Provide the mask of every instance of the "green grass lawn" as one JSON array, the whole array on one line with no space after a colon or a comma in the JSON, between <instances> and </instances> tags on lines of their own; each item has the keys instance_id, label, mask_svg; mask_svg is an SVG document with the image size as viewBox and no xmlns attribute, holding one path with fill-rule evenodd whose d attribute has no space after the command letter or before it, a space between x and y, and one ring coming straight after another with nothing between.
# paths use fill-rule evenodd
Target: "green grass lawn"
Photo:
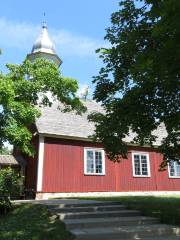
<instances>
[{"instance_id":1,"label":"green grass lawn","mask_svg":"<svg viewBox=\"0 0 180 240\"><path fill-rule=\"evenodd\" d=\"M24 204L14 207L13 211L4 217L0 217L0 240L70 240L75 238L65 229L64 224L57 219L53 220L48 211L46 207L39 205L27 204Z\"/></svg>"},{"instance_id":2,"label":"green grass lawn","mask_svg":"<svg viewBox=\"0 0 180 240\"><path fill-rule=\"evenodd\" d=\"M147 197L141 196L129 196L125 197L105 197L99 198L101 197L95 198L89 198L87 199L101 200L118 201L123 204L124 204L130 209L140 210L141 211L143 215L148 216L156 217L160 219L161 223L164 223L176 225L180 226L180 196L172 197L174 196L168 196L164 197L164 196L160 197L146 196Z\"/></svg>"}]
</instances>

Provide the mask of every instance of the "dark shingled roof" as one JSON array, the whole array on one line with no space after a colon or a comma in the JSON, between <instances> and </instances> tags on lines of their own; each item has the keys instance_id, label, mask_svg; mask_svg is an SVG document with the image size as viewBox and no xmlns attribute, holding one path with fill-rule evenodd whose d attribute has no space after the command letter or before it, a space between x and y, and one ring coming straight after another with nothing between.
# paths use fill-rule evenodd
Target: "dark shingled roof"
<instances>
[{"instance_id":1,"label":"dark shingled roof","mask_svg":"<svg viewBox=\"0 0 180 240\"><path fill-rule=\"evenodd\" d=\"M0 155L0 165L25 165L25 159L20 156L15 157L12 155Z\"/></svg>"},{"instance_id":2,"label":"dark shingled roof","mask_svg":"<svg viewBox=\"0 0 180 240\"><path fill-rule=\"evenodd\" d=\"M13 155L0 155L0 164L3 165L19 165L19 164Z\"/></svg>"},{"instance_id":3,"label":"dark shingled roof","mask_svg":"<svg viewBox=\"0 0 180 240\"><path fill-rule=\"evenodd\" d=\"M87 112L81 115L78 115L74 112L67 112L65 113L59 110L58 107L59 103L55 101L51 107L45 107L41 108L42 116L37 120L36 124L37 128L39 134L50 135L58 136L63 137L75 138L86 139L94 133L94 128L95 130L94 124L88 121L87 117L89 113L96 112L103 112L103 110L102 106L94 101L86 101L82 103L87 107ZM160 145L160 144L162 140L167 134L164 126L160 126L157 130L152 133L159 137L155 141L154 145ZM135 135L136 134L131 132L129 135L125 137L124 141L128 143L132 142L133 139Z\"/></svg>"}]
</instances>

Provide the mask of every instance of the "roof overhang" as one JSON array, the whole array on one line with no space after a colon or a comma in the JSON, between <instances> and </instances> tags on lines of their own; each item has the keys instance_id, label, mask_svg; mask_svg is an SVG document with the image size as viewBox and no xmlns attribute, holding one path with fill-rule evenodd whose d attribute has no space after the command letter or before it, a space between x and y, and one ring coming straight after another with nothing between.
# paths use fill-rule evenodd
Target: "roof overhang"
<instances>
[{"instance_id":1,"label":"roof overhang","mask_svg":"<svg viewBox=\"0 0 180 240\"><path fill-rule=\"evenodd\" d=\"M80 137L74 136L59 135L47 133L38 133L39 136L51 138L63 139L68 140L75 140L79 141L92 142L90 143L94 142L92 138L91 137L87 138ZM137 143L124 142L128 145L126 146L133 147L133 146L136 147L153 148L158 148L158 146L156 145L151 146L151 145L146 144L142 146ZM100 144L102 142L95 142Z\"/></svg>"}]
</instances>

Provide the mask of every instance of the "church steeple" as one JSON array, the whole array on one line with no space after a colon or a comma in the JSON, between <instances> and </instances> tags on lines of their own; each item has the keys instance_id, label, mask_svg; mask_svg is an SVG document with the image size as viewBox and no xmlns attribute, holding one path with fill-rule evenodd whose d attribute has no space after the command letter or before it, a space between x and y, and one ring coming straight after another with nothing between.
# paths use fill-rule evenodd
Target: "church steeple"
<instances>
[{"instance_id":1,"label":"church steeple","mask_svg":"<svg viewBox=\"0 0 180 240\"><path fill-rule=\"evenodd\" d=\"M30 61L34 61L37 58L45 58L54 62L58 65L58 68L61 65L62 61L59 57L56 52L55 47L48 34L47 24L44 22L43 21L41 33L40 34L34 43L32 49L31 53L27 55L27 57Z\"/></svg>"}]
</instances>

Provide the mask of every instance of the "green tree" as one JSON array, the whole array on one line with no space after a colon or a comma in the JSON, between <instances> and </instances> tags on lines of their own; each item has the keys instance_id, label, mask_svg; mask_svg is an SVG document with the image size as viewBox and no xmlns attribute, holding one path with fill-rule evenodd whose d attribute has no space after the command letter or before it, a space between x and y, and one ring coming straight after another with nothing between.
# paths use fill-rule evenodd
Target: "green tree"
<instances>
[{"instance_id":1,"label":"green tree","mask_svg":"<svg viewBox=\"0 0 180 240\"><path fill-rule=\"evenodd\" d=\"M0 196L3 197L1 196L11 197L20 195L22 192L21 193L23 178L18 174L10 167L8 167L0 170Z\"/></svg>"},{"instance_id":2,"label":"green tree","mask_svg":"<svg viewBox=\"0 0 180 240\"><path fill-rule=\"evenodd\" d=\"M11 205L10 198L15 197L19 197L23 192L23 184L24 180L23 177L18 174L10 167L6 168L0 169L0 215L2 214L6 214L11 208L12 207Z\"/></svg>"},{"instance_id":3,"label":"green tree","mask_svg":"<svg viewBox=\"0 0 180 240\"><path fill-rule=\"evenodd\" d=\"M0 154L3 155L7 155L12 154L12 149L10 149L6 146L2 146L2 148L0 150Z\"/></svg>"},{"instance_id":4,"label":"green tree","mask_svg":"<svg viewBox=\"0 0 180 240\"><path fill-rule=\"evenodd\" d=\"M3 146L3 143L7 141L18 148L25 153L31 155L33 154L33 149L31 145L32 133L31 129L32 125L40 115L40 106L52 105L52 99L49 99L47 93L49 92L61 102L66 107L63 109L69 111L74 110L78 113L85 111L85 108L80 101L76 94L78 87L77 81L73 79L61 76L58 67L53 63L44 59L38 59L32 63L27 60L19 65L8 64L7 67L9 71L7 74L0 74L0 146L1 150Z\"/></svg>"},{"instance_id":5,"label":"green tree","mask_svg":"<svg viewBox=\"0 0 180 240\"><path fill-rule=\"evenodd\" d=\"M123 142L123 138L131 131L136 132L137 136L134 138L134 142L143 145L147 144L152 146L156 136L151 132L161 126L164 126L167 132L167 136L163 139L162 144L157 149L164 154L164 160L162 167L169 159L180 160L180 40L180 1L174 0L146 0L142 1L124 0L119 3L119 10L111 15L111 21L112 25L107 29L107 33L105 39L109 41L111 45L108 49L102 48L97 50L105 66L101 68L98 76L94 77L93 82L97 85L94 94L94 99L102 103L107 114L92 114L89 119L95 122L96 126L96 131L95 138L103 142L111 160L118 161L122 157L127 157L127 145Z\"/></svg>"}]
</instances>

